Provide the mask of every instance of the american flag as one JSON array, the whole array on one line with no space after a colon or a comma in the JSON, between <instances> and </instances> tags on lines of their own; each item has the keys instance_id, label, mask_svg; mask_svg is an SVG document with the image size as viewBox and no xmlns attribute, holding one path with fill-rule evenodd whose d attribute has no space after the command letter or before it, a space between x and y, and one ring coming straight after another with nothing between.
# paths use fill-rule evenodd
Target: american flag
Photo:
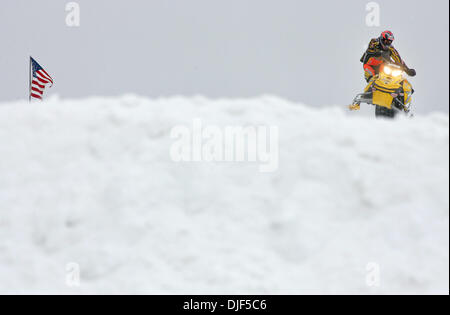
<instances>
[{"instance_id":1,"label":"american flag","mask_svg":"<svg viewBox=\"0 0 450 315\"><path fill-rule=\"evenodd\" d=\"M33 98L42 100L44 91L47 85L50 84L50 88L53 84L53 80L49 74L30 56L30 101L32 97Z\"/></svg>"}]
</instances>

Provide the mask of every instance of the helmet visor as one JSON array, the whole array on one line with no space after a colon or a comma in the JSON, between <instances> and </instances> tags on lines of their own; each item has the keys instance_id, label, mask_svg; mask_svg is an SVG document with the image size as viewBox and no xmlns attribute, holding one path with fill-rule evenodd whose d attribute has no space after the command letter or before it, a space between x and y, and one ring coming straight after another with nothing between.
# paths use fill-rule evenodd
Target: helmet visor
<instances>
[{"instance_id":1,"label":"helmet visor","mask_svg":"<svg viewBox=\"0 0 450 315\"><path fill-rule=\"evenodd\" d=\"M384 39L382 40L384 45L390 47L392 44L393 40L389 39Z\"/></svg>"}]
</instances>

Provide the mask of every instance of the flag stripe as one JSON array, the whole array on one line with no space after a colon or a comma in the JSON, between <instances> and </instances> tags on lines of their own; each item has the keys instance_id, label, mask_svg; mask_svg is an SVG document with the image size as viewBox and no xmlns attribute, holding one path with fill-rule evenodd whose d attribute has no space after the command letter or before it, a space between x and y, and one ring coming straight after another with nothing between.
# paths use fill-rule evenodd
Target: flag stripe
<instances>
[{"instance_id":1,"label":"flag stripe","mask_svg":"<svg viewBox=\"0 0 450 315\"><path fill-rule=\"evenodd\" d=\"M32 93L31 92L31 97L39 99L43 100L41 99L43 98L39 95Z\"/></svg>"},{"instance_id":2,"label":"flag stripe","mask_svg":"<svg viewBox=\"0 0 450 315\"><path fill-rule=\"evenodd\" d=\"M45 89L45 85L43 85L39 84L36 80L33 80L32 83L32 85L35 85L42 89Z\"/></svg>"},{"instance_id":3,"label":"flag stripe","mask_svg":"<svg viewBox=\"0 0 450 315\"><path fill-rule=\"evenodd\" d=\"M43 91L37 88L33 87L32 86L32 91L34 91L40 93L42 96L43 92Z\"/></svg>"},{"instance_id":4,"label":"flag stripe","mask_svg":"<svg viewBox=\"0 0 450 315\"><path fill-rule=\"evenodd\" d=\"M50 81L50 80L46 75L45 76L42 72L38 71L36 72L36 76L37 76L45 80Z\"/></svg>"},{"instance_id":5,"label":"flag stripe","mask_svg":"<svg viewBox=\"0 0 450 315\"><path fill-rule=\"evenodd\" d=\"M36 73L42 78L51 82L52 82L51 78L42 71L37 71Z\"/></svg>"},{"instance_id":6,"label":"flag stripe","mask_svg":"<svg viewBox=\"0 0 450 315\"><path fill-rule=\"evenodd\" d=\"M42 71L49 79L53 84L53 80L49 74L43 69L42 68Z\"/></svg>"},{"instance_id":7,"label":"flag stripe","mask_svg":"<svg viewBox=\"0 0 450 315\"><path fill-rule=\"evenodd\" d=\"M44 89L39 87L32 84L32 88L33 87L39 91L43 92L45 89L44 87Z\"/></svg>"},{"instance_id":8,"label":"flag stripe","mask_svg":"<svg viewBox=\"0 0 450 315\"><path fill-rule=\"evenodd\" d=\"M36 76L35 78L40 82L44 84L46 84L50 82L48 81L47 81Z\"/></svg>"}]
</instances>

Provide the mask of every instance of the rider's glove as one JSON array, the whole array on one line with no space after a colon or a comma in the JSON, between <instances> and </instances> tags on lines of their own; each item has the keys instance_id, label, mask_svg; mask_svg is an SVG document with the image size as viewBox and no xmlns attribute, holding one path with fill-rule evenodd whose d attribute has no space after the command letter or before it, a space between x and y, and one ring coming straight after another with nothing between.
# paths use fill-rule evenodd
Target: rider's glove
<instances>
[{"instance_id":1,"label":"rider's glove","mask_svg":"<svg viewBox=\"0 0 450 315\"><path fill-rule=\"evenodd\" d=\"M416 70L414 69L407 69L407 71L406 71L409 76L414 77L416 74Z\"/></svg>"}]
</instances>

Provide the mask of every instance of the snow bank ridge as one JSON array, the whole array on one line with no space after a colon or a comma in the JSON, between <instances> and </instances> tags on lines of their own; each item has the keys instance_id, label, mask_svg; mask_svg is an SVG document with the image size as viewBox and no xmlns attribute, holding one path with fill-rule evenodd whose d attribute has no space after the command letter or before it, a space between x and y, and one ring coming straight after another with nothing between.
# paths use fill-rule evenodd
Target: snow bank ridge
<instances>
[{"instance_id":1,"label":"snow bank ridge","mask_svg":"<svg viewBox=\"0 0 450 315\"><path fill-rule=\"evenodd\" d=\"M316 109L269 96L252 99L229 99L211 100L204 97L151 99L128 95L123 97L64 100L54 97L40 104L21 102L0 104L0 276L0 293L206 293L210 294L307 293L448 293L449 265L448 186L449 160L448 115L438 113L414 118L388 121L356 116L336 107ZM66 284L66 267L69 262L79 266L80 286L73 287ZM225 130L231 126L241 127L242 137L227 138ZM379 278L367 283L368 266L379 266Z\"/></svg>"}]
</instances>

